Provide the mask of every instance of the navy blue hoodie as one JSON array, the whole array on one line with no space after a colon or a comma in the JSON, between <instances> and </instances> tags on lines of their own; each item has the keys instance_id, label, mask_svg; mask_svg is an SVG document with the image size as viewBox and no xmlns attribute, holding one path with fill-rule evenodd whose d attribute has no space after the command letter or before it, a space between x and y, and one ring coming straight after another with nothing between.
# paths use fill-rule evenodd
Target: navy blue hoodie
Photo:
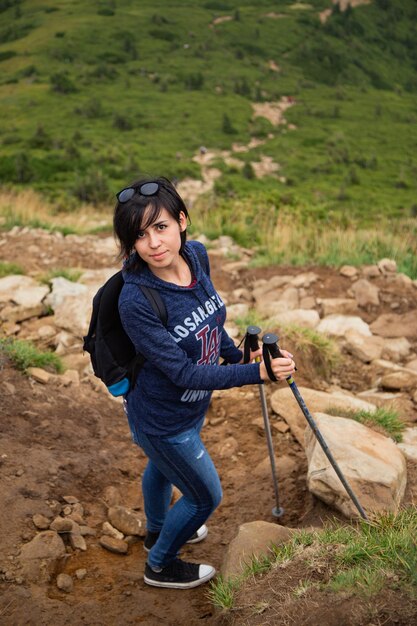
<instances>
[{"instance_id":1,"label":"navy blue hoodie","mask_svg":"<svg viewBox=\"0 0 417 626\"><path fill-rule=\"evenodd\" d=\"M139 272L124 270L123 274L125 282L119 300L119 310L123 326L138 352L145 356L146 361L138 376L136 386L127 394L126 401L129 421L133 429L154 435L166 435L175 434L195 425L206 413L213 390L260 383L259 363L238 365L242 355L224 329L226 314L225 305L215 290L209 276L202 268L196 250L208 260L207 253L203 245L195 241L186 242L184 253L196 280L195 285L190 287L179 286L162 280L156 276L146 267ZM145 285L157 289L165 303L168 319L167 328L162 324L138 285ZM225 367L218 365L220 356L232 364Z\"/></svg>"}]
</instances>

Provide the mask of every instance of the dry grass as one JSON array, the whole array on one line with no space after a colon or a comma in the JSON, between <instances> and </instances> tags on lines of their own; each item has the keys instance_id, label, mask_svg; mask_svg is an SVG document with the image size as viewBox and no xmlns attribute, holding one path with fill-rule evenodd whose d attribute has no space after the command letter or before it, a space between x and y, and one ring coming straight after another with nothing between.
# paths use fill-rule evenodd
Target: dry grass
<instances>
[{"instance_id":1,"label":"dry grass","mask_svg":"<svg viewBox=\"0 0 417 626\"><path fill-rule=\"evenodd\" d=\"M72 210L66 211L47 201L41 195L30 189L18 192L11 191L2 189L0 193L0 227L9 228L15 225L42 226L49 230L69 229L81 233L107 228L111 230L112 211L110 207L104 207L98 208L91 205L80 205Z\"/></svg>"}]
</instances>

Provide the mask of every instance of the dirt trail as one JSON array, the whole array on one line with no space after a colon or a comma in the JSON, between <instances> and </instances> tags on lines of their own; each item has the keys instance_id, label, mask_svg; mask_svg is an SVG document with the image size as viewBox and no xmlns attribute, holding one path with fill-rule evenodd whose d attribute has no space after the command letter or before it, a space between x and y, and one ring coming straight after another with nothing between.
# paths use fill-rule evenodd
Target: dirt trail
<instances>
[{"instance_id":1,"label":"dirt trail","mask_svg":"<svg viewBox=\"0 0 417 626\"><path fill-rule=\"evenodd\" d=\"M177 187L181 196L187 200L188 204L192 205L199 196L212 190L215 182L221 175L221 171L212 164L221 158L228 166L240 169L244 168L244 162L233 156L233 154L247 152L265 143L275 136L271 134L267 139L252 138L247 145L239 144L233 144L231 150L220 150L208 149L202 145L199 151L192 159L201 166L201 180L186 178L180 181ZM284 125L291 130L295 129L294 125L288 125L284 115L285 111L296 103L292 97L284 96L277 102L252 103L253 117L265 117L275 126ZM270 175L276 175L281 166L268 156L261 155L258 161L250 161L255 175L258 179ZM279 181L285 183L285 177L278 176ZM273 71L277 71L279 67L272 65Z\"/></svg>"},{"instance_id":2,"label":"dirt trail","mask_svg":"<svg viewBox=\"0 0 417 626\"><path fill-rule=\"evenodd\" d=\"M107 626L136 624L176 626L206 624L212 626L221 622L207 597L207 587L182 592L153 589L145 586L142 579L145 560L142 539L132 544L127 555L112 554L98 545L101 526L106 519L105 491L109 487L117 487L122 504L144 514L139 480L145 466L144 456L131 441L126 420L120 404L94 389L88 381L82 381L79 387L63 386L57 381L42 385L16 371L4 358L0 365L0 379L2 436L0 442L0 520L2 549L0 556L0 623L9 626L58 626L80 624ZM208 537L204 542L184 549L184 557L208 562L219 568L226 548L242 523L257 520L274 521L271 511L274 503L273 490L269 474L262 480L254 476L253 471L268 456L265 438L255 421L262 416L256 387L214 393L204 432L204 440L212 454L220 475L224 492L223 502L210 520ZM56 588L56 571L49 583L30 585L19 570L19 556L23 545L39 533L32 520L34 514L51 515L51 510L65 505L63 496L74 495L83 506L85 523L97 533L86 537L87 551L67 547L67 558L58 570L73 576L74 588L69 594ZM327 517L341 517L311 496L306 489L306 461L304 452L290 432L280 432L274 428L274 444L279 458L291 459L291 471L282 467L279 479L281 499L286 512L279 522L292 527L320 526ZM3 260L15 261L18 257L29 272L45 272L57 258L67 267L101 268L111 265L112 257L94 253L93 239L87 256L80 258L80 247L70 238L35 237L28 231L5 241L1 247ZM225 293L236 287L249 287L260 277L301 272L293 268L241 269L237 282L223 271L224 259L220 256L212 255L213 278L217 288ZM330 269L314 268L321 279L311 287L322 296L343 297L350 280ZM343 384L354 391L365 387L368 382L365 367L353 360L345 366ZM300 366L296 379L299 384L317 385L314 373ZM237 453L225 455L224 442L232 435L238 443ZM389 304L382 304L380 309L367 313L368 321L377 316ZM36 258L24 253L31 245L36 246ZM401 304L403 310L417 306L415 301ZM75 572L86 569L85 578L78 579ZM268 398L274 387L266 385ZM333 623L323 620L323 626Z\"/></svg>"}]
</instances>

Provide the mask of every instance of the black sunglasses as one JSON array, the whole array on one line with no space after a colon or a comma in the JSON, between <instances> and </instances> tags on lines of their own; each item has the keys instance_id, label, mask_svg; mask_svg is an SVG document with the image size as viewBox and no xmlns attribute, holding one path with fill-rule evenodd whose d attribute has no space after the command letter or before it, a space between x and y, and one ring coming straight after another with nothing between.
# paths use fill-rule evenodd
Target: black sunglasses
<instances>
[{"instance_id":1,"label":"black sunglasses","mask_svg":"<svg viewBox=\"0 0 417 626\"><path fill-rule=\"evenodd\" d=\"M149 182L142 184L138 187L129 187L122 190L116 194L117 199L119 203L125 203L129 201L136 193L138 193L144 196L152 196L158 193L160 187L159 183L155 182Z\"/></svg>"}]
</instances>

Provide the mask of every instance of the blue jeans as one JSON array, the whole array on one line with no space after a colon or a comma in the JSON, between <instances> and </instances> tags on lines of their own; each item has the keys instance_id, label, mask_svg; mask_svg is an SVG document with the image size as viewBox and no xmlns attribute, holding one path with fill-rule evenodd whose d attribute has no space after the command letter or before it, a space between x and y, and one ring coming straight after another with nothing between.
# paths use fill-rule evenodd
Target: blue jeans
<instances>
[{"instance_id":1,"label":"blue jeans","mask_svg":"<svg viewBox=\"0 0 417 626\"><path fill-rule=\"evenodd\" d=\"M159 538L148 554L148 562L150 566L163 567L170 563L177 555L179 550L207 519L220 503L222 496L220 481L214 465L200 438L200 432L204 419L197 426L173 436L154 436L135 431L134 439L144 451L149 460L142 479L142 485L147 523L147 529L152 532L160 532ZM182 497L170 508L173 484L182 492Z\"/></svg>"}]
</instances>

